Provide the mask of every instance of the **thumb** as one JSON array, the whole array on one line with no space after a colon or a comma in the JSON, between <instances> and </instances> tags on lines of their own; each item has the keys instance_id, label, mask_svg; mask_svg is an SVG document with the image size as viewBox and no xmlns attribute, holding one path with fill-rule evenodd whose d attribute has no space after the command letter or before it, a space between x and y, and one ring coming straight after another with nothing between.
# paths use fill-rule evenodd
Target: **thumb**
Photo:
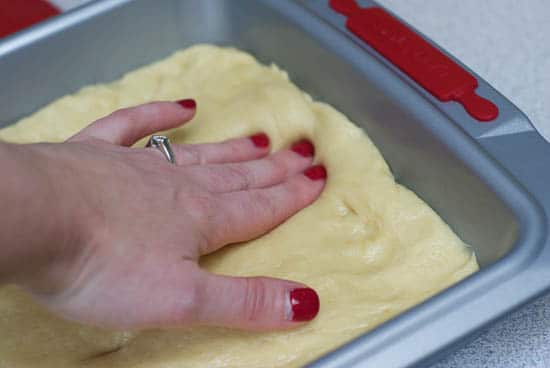
<instances>
[{"instance_id":1,"label":"thumb","mask_svg":"<svg viewBox=\"0 0 550 368\"><path fill-rule=\"evenodd\" d=\"M198 322L204 324L255 330L282 329L297 327L300 322L306 322L314 319L319 310L319 298L316 292L312 289L299 283L278 279L263 277L226 277L204 272L197 297L197 312Z\"/></svg>"}]
</instances>

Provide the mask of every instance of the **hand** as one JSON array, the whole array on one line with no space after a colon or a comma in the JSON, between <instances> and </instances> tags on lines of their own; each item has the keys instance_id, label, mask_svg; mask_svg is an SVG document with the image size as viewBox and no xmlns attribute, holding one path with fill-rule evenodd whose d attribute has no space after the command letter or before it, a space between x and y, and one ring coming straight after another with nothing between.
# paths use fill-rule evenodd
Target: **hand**
<instances>
[{"instance_id":1,"label":"hand","mask_svg":"<svg viewBox=\"0 0 550 368\"><path fill-rule=\"evenodd\" d=\"M197 262L200 256L213 252L227 244L249 240L267 232L316 199L324 187L326 172L322 166L312 166L313 146L307 141L298 142L293 147L270 154L268 136L261 134L214 144L172 145L178 165L171 165L158 150L151 148L128 148L136 141L155 132L176 127L191 119L195 113L194 100L184 100L179 103L165 102L152 103L118 111L93 123L65 143L33 145L33 150L47 168L47 182L52 183L52 201L59 203L59 230L53 243L57 244L41 271L19 278L20 282L51 310L69 318L100 326L125 329L186 326L196 324L224 326L249 329L268 329L291 328L315 317L319 307L317 293L297 282L261 277L248 278L224 277L201 270Z\"/></svg>"}]
</instances>

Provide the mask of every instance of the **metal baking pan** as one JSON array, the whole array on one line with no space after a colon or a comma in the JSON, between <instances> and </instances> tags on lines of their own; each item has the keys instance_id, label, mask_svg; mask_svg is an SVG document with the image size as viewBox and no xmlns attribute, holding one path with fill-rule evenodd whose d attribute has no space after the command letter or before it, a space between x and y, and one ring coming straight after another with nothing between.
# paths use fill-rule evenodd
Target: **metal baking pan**
<instances>
[{"instance_id":1,"label":"metal baking pan","mask_svg":"<svg viewBox=\"0 0 550 368\"><path fill-rule=\"evenodd\" d=\"M476 92L494 103L500 112L492 122L482 123L471 117L457 102L442 102L345 27L345 17L333 11L326 0L296 1L278 0L105 0L95 2L8 38L0 43L0 123L7 125L57 98L88 84L111 81L130 70L167 56L177 49L201 42L235 46L251 53L264 62L275 62L289 72L291 79L316 98L332 104L365 130L383 153L398 181L413 190L436 210L461 238L474 248L481 266L480 271L457 284L312 363L314 367L340 367L361 366L384 367L425 366L500 317L547 290L550 285L550 248L547 213L550 209L550 146L536 131L523 113L485 82L470 71L479 85ZM371 1L361 2L364 7L378 6Z\"/></svg>"}]
</instances>

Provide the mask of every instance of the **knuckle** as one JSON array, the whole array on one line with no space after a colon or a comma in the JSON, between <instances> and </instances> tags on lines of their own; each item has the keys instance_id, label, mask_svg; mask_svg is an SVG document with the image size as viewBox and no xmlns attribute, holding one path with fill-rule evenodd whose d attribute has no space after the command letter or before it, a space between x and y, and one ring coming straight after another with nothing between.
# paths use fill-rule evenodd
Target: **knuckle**
<instances>
[{"instance_id":1,"label":"knuckle","mask_svg":"<svg viewBox=\"0 0 550 368\"><path fill-rule=\"evenodd\" d=\"M252 187L254 181L254 177L253 173L250 169L243 165L239 165L235 166L228 166L222 178L220 178L222 182L228 182L233 184L234 186L233 190L246 190Z\"/></svg>"},{"instance_id":2,"label":"knuckle","mask_svg":"<svg viewBox=\"0 0 550 368\"><path fill-rule=\"evenodd\" d=\"M287 191L286 195L292 198L293 200L292 202L297 204L299 206L303 205L310 202L312 198L312 193L311 186L309 186L303 181L289 181L286 187Z\"/></svg>"},{"instance_id":3,"label":"knuckle","mask_svg":"<svg viewBox=\"0 0 550 368\"><path fill-rule=\"evenodd\" d=\"M184 202L178 203L185 203L186 210L192 220L200 240L199 245L199 250L200 254L205 254L210 246L220 243L224 237L231 222L226 213L223 209L222 204L215 196L209 193L203 193L190 196L186 196Z\"/></svg>"},{"instance_id":4,"label":"knuckle","mask_svg":"<svg viewBox=\"0 0 550 368\"><path fill-rule=\"evenodd\" d=\"M151 102L140 106L140 113L147 117L147 121L148 120L157 124L161 121L164 114L165 108L165 103L157 102Z\"/></svg>"},{"instance_id":5,"label":"knuckle","mask_svg":"<svg viewBox=\"0 0 550 368\"><path fill-rule=\"evenodd\" d=\"M262 192L258 192L253 201L252 204L258 210L253 212L263 214L265 215L263 217L270 219L274 219L278 217L278 208L275 202L272 197L267 194Z\"/></svg>"},{"instance_id":6,"label":"knuckle","mask_svg":"<svg viewBox=\"0 0 550 368\"><path fill-rule=\"evenodd\" d=\"M197 220L198 223L202 223L209 224L216 215L218 206L214 197L209 193L196 193L190 196L182 193L177 195L177 199L178 203L184 203L186 208L188 209L190 215Z\"/></svg>"},{"instance_id":7,"label":"knuckle","mask_svg":"<svg viewBox=\"0 0 550 368\"><path fill-rule=\"evenodd\" d=\"M248 321L256 321L261 319L269 305L269 291L265 282L261 279L246 279L243 309L243 318Z\"/></svg>"},{"instance_id":8,"label":"knuckle","mask_svg":"<svg viewBox=\"0 0 550 368\"><path fill-rule=\"evenodd\" d=\"M132 124L137 124L141 120L150 122L154 126L162 115L162 108L160 104L154 102L133 107L129 107L117 110L112 113L109 117L116 121L123 123Z\"/></svg>"},{"instance_id":9,"label":"knuckle","mask_svg":"<svg viewBox=\"0 0 550 368\"><path fill-rule=\"evenodd\" d=\"M231 157L242 157L244 152L242 143L238 141L229 141L231 142L227 142L227 146L228 155Z\"/></svg>"},{"instance_id":10,"label":"knuckle","mask_svg":"<svg viewBox=\"0 0 550 368\"><path fill-rule=\"evenodd\" d=\"M131 108L126 108L118 110L117 110L110 114L109 118L116 122L123 123L133 123L134 119L134 115Z\"/></svg>"},{"instance_id":11,"label":"knuckle","mask_svg":"<svg viewBox=\"0 0 550 368\"><path fill-rule=\"evenodd\" d=\"M211 191L215 193L224 191L228 186L227 177L220 173L214 170L210 170L206 172L205 177L202 181L206 183L206 188Z\"/></svg>"},{"instance_id":12,"label":"knuckle","mask_svg":"<svg viewBox=\"0 0 550 368\"><path fill-rule=\"evenodd\" d=\"M185 146L181 149L182 153L182 160L185 164L192 165L202 165L206 163L204 158L200 151L197 147L190 145L186 145L188 146Z\"/></svg>"},{"instance_id":13,"label":"knuckle","mask_svg":"<svg viewBox=\"0 0 550 368\"><path fill-rule=\"evenodd\" d=\"M285 163L278 160L274 157L271 157L266 159L266 160L268 167L269 172L271 172L273 177L279 178L283 178L287 176L289 170L286 164Z\"/></svg>"}]
</instances>

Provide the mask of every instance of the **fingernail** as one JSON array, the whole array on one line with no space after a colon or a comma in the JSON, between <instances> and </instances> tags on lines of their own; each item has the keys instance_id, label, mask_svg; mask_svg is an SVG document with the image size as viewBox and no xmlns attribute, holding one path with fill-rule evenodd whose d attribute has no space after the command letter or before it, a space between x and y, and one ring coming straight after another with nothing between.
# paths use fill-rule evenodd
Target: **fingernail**
<instances>
[{"instance_id":1,"label":"fingernail","mask_svg":"<svg viewBox=\"0 0 550 368\"><path fill-rule=\"evenodd\" d=\"M304 175L310 179L315 181L316 180L326 179L327 175L327 171L323 165L316 165L318 166L314 166L310 167L303 172Z\"/></svg>"},{"instance_id":2,"label":"fingernail","mask_svg":"<svg viewBox=\"0 0 550 368\"><path fill-rule=\"evenodd\" d=\"M269 146L270 142L269 137L264 133L259 133L249 137L250 139L256 147L261 148L265 148Z\"/></svg>"},{"instance_id":3,"label":"fingernail","mask_svg":"<svg viewBox=\"0 0 550 368\"><path fill-rule=\"evenodd\" d=\"M291 146L291 150L300 155L304 157L310 157L314 156L315 148L314 150L314 146L310 141L306 139L302 139Z\"/></svg>"},{"instance_id":4,"label":"fingernail","mask_svg":"<svg viewBox=\"0 0 550 368\"><path fill-rule=\"evenodd\" d=\"M309 321L313 319L318 313L320 304L318 295L313 289L309 288L298 288L293 290L289 293L290 305L292 312L292 316L291 320L297 322Z\"/></svg>"},{"instance_id":5,"label":"fingernail","mask_svg":"<svg viewBox=\"0 0 550 368\"><path fill-rule=\"evenodd\" d=\"M195 109L196 107L196 101L193 99L185 99L177 101L178 104L184 108L189 109Z\"/></svg>"}]
</instances>

